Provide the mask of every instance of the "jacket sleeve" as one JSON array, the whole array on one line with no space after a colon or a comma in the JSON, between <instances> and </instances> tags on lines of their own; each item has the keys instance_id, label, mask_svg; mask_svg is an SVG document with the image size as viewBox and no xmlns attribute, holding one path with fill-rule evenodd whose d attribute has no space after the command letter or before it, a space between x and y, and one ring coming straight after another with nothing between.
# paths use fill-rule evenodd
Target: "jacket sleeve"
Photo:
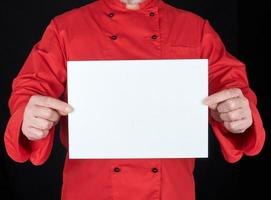
<instances>
[{"instance_id":1,"label":"jacket sleeve","mask_svg":"<svg viewBox=\"0 0 271 200\"><path fill-rule=\"evenodd\" d=\"M262 149L265 139L265 131L263 127L262 121L256 106L257 104L257 99L253 91L250 89L246 73L245 65L227 52L220 38L207 21L206 21L203 28L201 44L201 57L209 59L209 95L228 88L240 88L247 99L248 97L253 118L253 125L242 134L233 134L227 131L222 124L216 121L210 117L209 120L211 126L219 142L225 159L229 162L237 162L244 155L252 156L258 154Z\"/></svg>"},{"instance_id":2,"label":"jacket sleeve","mask_svg":"<svg viewBox=\"0 0 271 200\"><path fill-rule=\"evenodd\" d=\"M11 116L6 128L4 141L8 155L17 162L24 162L29 160L36 165L42 165L48 158L52 149L54 134L54 128L51 129L47 137L38 141L29 141L21 132L21 126L23 118L25 106L26 106L31 96L36 95L50 96L58 99L63 93L66 80L66 61L63 46L61 43L55 22L53 19L46 29L42 38L33 48L17 77L13 80L11 96L9 100L9 105Z\"/></svg>"}]
</instances>

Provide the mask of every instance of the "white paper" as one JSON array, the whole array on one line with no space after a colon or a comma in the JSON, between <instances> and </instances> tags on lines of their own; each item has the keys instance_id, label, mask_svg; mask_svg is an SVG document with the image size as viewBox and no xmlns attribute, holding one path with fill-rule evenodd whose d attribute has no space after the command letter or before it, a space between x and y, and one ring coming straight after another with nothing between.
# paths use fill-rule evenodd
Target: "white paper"
<instances>
[{"instance_id":1,"label":"white paper","mask_svg":"<svg viewBox=\"0 0 271 200\"><path fill-rule=\"evenodd\" d=\"M208 108L201 102L208 94L208 60L202 59L194 60L146 60L112 61L68 61L68 102L75 110L69 114L69 158L74 159L107 158L181 158L208 157Z\"/></svg>"}]
</instances>

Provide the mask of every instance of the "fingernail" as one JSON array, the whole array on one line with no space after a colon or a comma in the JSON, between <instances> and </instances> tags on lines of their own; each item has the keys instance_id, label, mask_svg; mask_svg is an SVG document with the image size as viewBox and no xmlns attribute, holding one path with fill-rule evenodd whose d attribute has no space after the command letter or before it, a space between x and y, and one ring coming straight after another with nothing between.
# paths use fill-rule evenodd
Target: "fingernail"
<instances>
[{"instance_id":1,"label":"fingernail","mask_svg":"<svg viewBox=\"0 0 271 200\"><path fill-rule=\"evenodd\" d=\"M208 97L204 98L206 99L203 99L202 103L206 105L208 105L209 101L208 103Z\"/></svg>"},{"instance_id":2,"label":"fingernail","mask_svg":"<svg viewBox=\"0 0 271 200\"><path fill-rule=\"evenodd\" d=\"M66 107L65 110L66 113L69 113L73 111L73 109L70 105Z\"/></svg>"}]
</instances>

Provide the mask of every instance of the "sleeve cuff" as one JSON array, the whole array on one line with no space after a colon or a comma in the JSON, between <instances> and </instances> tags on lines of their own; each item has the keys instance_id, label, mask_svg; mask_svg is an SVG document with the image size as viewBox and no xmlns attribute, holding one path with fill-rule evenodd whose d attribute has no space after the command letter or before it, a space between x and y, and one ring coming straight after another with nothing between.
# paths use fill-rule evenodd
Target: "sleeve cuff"
<instances>
[{"instance_id":1,"label":"sleeve cuff","mask_svg":"<svg viewBox=\"0 0 271 200\"><path fill-rule=\"evenodd\" d=\"M239 161L243 155L253 156L259 153L264 145L265 137L265 132L260 115L255 105L253 104L250 105L253 119L253 123L251 127L247 129L244 133L240 134L233 134L226 130L226 128L220 123L216 121L210 117L210 122L214 132L220 144L223 155L226 161L233 163Z\"/></svg>"},{"instance_id":2,"label":"sleeve cuff","mask_svg":"<svg viewBox=\"0 0 271 200\"><path fill-rule=\"evenodd\" d=\"M21 137L20 138L21 132L21 126L24 112L25 106L23 106L16 110L12 115L9 120L5 133L4 140L6 148L7 153L11 158L17 162L21 162L19 163L25 162L29 159L31 150L27 142L28 142L25 138Z\"/></svg>"},{"instance_id":3,"label":"sleeve cuff","mask_svg":"<svg viewBox=\"0 0 271 200\"><path fill-rule=\"evenodd\" d=\"M6 148L7 153L14 161L22 163L29 160L35 165L40 165L44 163L48 158L50 154L52 148L55 128L51 129L47 137L41 140L37 141L30 141L22 135L21 131L21 127L25 106L22 106L15 111L10 118L6 128L4 140Z\"/></svg>"}]
</instances>

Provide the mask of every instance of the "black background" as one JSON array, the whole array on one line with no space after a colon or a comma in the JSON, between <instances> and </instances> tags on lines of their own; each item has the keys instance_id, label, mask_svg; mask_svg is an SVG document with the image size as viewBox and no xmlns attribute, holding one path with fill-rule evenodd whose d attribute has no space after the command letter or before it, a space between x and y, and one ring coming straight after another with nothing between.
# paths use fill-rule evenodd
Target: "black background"
<instances>
[{"instance_id":1,"label":"black background","mask_svg":"<svg viewBox=\"0 0 271 200\"><path fill-rule=\"evenodd\" d=\"M270 24L267 17L270 8L261 1L213 0L167 0L166 2L180 8L190 10L208 19L220 35L228 50L234 55L247 64L247 71L251 86L258 96L258 107L263 119L267 134L267 140L263 150L257 157L247 157L235 164L225 163L214 136L210 133L210 148L209 159L197 159L195 174L197 195L198 200L224 200L257 199L270 199L268 184L270 172L270 135L270 104L271 100L269 70L270 39L271 35L267 29ZM55 200L60 199L62 173L65 151L61 145L57 133L52 154L49 159L43 166L35 167L29 163L19 164L11 160L6 154L3 142L3 135L9 115L7 104L10 95L12 79L16 76L32 47L40 38L51 18L70 9L89 3L89 0L60 0L56 1L51 0L27 1L0 1L0 8L0 87L0 176L0 200L25 199Z\"/></svg>"}]
</instances>

